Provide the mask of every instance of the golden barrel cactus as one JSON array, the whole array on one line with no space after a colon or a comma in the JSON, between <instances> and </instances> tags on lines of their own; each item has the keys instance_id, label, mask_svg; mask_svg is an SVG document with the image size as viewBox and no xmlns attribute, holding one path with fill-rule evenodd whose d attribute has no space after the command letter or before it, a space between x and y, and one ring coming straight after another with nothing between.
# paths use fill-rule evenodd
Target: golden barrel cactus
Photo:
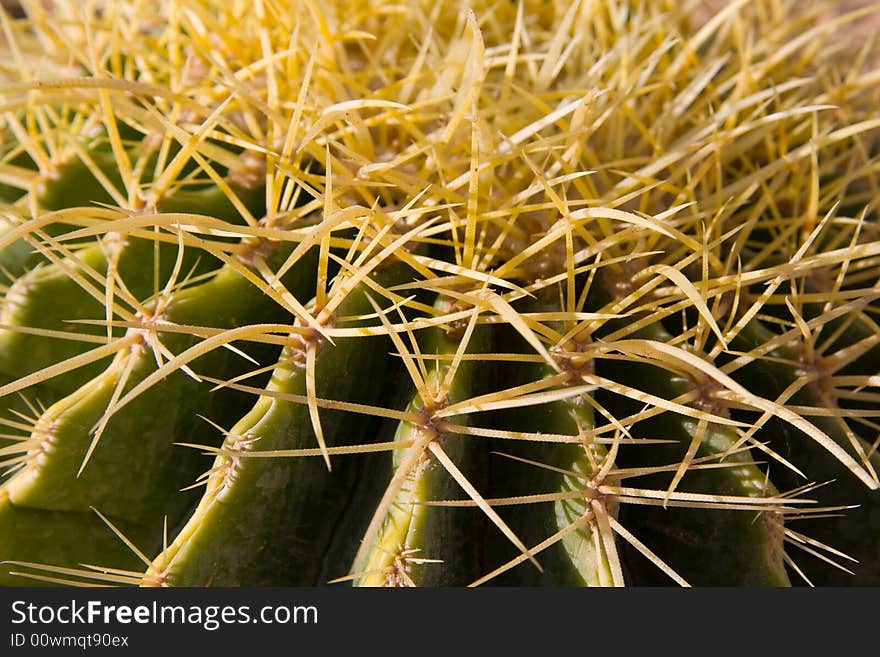
<instances>
[{"instance_id":1,"label":"golden barrel cactus","mask_svg":"<svg viewBox=\"0 0 880 657\"><path fill-rule=\"evenodd\" d=\"M834 14L834 2L737 0L710 11L694 0L447 1L180 0L70 3L23 0L0 16L0 263L5 278L0 316L0 580L1 584L515 586L878 584L880 580L880 330L877 323L880 262L880 87L874 46L847 36L877 8Z\"/></svg>"}]
</instances>

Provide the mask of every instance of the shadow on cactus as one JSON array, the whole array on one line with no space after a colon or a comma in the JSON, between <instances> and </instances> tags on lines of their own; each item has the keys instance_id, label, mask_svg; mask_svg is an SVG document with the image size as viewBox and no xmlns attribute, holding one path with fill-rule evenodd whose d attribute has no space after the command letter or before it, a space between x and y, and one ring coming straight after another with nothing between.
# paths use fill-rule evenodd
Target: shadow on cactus
<instances>
[{"instance_id":1,"label":"shadow on cactus","mask_svg":"<svg viewBox=\"0 0 880 657\"><path fill-rule=\"evenodd\" d=\"M23 2L25 17L4 16L6 67L0 69L0 260L6 280L0 320L0 585L274 586L323 584L366 586L870 585L880 583L879 234L880 118L875 52L848 48L846 29L870 10L830 18L831 3L732 2L706 20L699 2L336 3L328 7L261 0L247 6L216 2L108 3L87 14L61 3L48 15L38 2Z\"/></svg>"}]
</instances>

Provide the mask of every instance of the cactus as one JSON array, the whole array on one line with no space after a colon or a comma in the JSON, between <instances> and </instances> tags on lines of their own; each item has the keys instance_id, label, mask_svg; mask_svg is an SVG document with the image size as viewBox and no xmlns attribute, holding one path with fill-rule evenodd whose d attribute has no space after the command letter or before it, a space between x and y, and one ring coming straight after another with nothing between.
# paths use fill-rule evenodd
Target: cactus
<instances>
[{"instance_id":1,"label":"cactus","mask_svg":"<svg viewBox=\"0 0 880 657\"><path fill-rule=\"evenodd\" d=\"M735 1L708 15L699 1L431 2L193 2L56 4L22 0L15 14L2 13L4 66L0 71L0 264L6 279L0 321L0 585L266 586L323 584L364 586L875 585L880 583L880 458L878 309L880 122L875 51L845 37L872 8L835 16L831 2Z\"/></svg>"}]
</instances>

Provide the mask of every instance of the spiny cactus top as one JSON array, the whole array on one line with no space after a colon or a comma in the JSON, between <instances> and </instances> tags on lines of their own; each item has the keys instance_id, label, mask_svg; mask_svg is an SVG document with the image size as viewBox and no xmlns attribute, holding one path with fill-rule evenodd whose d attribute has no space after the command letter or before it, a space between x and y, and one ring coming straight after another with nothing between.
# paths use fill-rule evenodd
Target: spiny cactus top
<instances>
[{"instance_id":1,"label":"spiny cactus top","mask_svg":"<svg viewBox=\"0 0 880 657\"><path fill-rule=\"evenodd\" d=\"M707 15L701 2L630 0L492 2L211 0L57 3L21 0L21 11L0 13L0 262L5 279L0 317L0 584L465 586L877 584L880 580L880 328L877 323L880 262L880 77L875 49L847 40L848 28L872 10L834 15L832 3L736 0Z\"/></svg>"}]
</instances>

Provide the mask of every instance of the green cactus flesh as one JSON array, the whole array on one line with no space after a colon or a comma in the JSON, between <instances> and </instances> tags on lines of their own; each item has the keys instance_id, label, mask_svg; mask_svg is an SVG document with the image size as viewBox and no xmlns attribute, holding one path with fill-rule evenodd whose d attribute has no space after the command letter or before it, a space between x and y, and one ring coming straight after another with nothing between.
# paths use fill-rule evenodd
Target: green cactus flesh
<instances>
[{"instance_id":1,"label":"green cactus flesh","mask_svg":"<svg viewBox=\"0 0 880 657\"><path fill-rule=\"evenodd\" d=\"M871 8L840 15L831 2L730 1L713 15L698 1L426 2L169 2L94 2L86 8L23 2L24 17L5 16L0 93L0 585L276 586L281 585L387 586L880 585L880 230L880 132L877 49L847 36Z\"/></svg>"}]
</instances>

